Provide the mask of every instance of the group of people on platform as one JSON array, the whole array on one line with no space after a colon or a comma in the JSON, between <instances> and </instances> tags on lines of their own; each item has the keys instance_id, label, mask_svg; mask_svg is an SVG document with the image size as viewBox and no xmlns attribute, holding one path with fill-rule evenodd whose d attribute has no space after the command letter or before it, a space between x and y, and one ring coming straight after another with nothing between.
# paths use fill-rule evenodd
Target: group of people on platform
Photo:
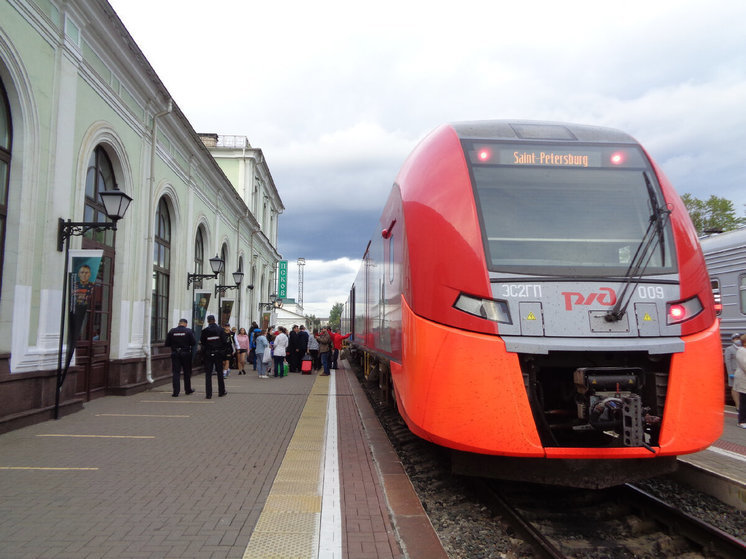
<instances>
[{"instance_id":1,"label":"group of people on platform","mask_svg":"<svg viewBox=\"0 0 746 559\"><path fill-rule=\"evenodd\" d=\"M218 383L218 397L226 396L225 381L232 368L236 368L239 375L247 374L246 368L250 363L260 378L265 379L271 376L279 378L286 376L286 372L301 372L303 361L310 361L312 371L322 371L321 376L329 376L331 368L335 370L343 341L351 335L344 335L328 326L309 334L304 325L293 325L290 332L283 326L260 329L254 321L248 333L245 328L232 328L227 322L222 328L218 326L214 315L208 315L207 320L208 325L202 330L199 342L202 350L205 375L206 398L212 398L212 375L215 371ZM183 370L185 394L190 394L194 392L191 386L192 358L197 341L193 331L187 327L187 319L181 319L178 326L168 331L165 346L171 348L173 398L179 396L181 371ZM235 358L235 367L230 363Z\"/></svg>"},{"instance_id":2,"label":"group of people on platform","mask_svg":"<svg viewBox=\"0 0 746 559\"><path fill-rule=\"evenodd\" d=\"M320 330L314 329L312 333L308 332L304 325L293 325L289 332L284 326L270 327L265 331L256 328L254 340L253 369L257 371L259 378L280 377L285 376L285 363L287 363L287 372L301 372L303 360L311 361L311 371L319 371L323 369L322 376L328 376L331 369L336 369L338 357L344 339L348 338L350 334L342 335L338 328L335 332L330 326Z\"/></svg>"},{"instance_id":3,"label":"group of people on platform","mask_svg":"<svg viewBox=\"0 0 746 559\"><path fill-rule=\"evenodd\" d=\"M728 377L728 384L731 388L731 394L738 412L738 426L742 428L746 428L746 346L746 336L736 333L732 335L732 344L726 348L724 354L726 370Z\"/></svg>"}]
</instances>

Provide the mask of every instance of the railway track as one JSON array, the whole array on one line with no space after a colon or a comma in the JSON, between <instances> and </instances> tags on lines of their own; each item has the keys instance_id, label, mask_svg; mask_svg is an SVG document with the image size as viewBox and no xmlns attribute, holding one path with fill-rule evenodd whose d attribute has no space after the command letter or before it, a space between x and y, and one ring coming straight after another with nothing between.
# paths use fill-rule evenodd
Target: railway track
<instances>
[{"instance_id":1,"label":"railway track","mask_svg":"<svg viewBox=\"0 0 746 559\"><path fill-rule=\"evenodd\" d=\"M603 491L580 491L576 489L556 488L518 484L507 485L479 479L475 483L477 489L519 536L532 547L537 557L554 559L599 557L608 558L641 558L678 557L688 559L710 558L739 559L746 557L746 543L676 508L630 484Z\"/></svg>"},{"instance_id":2,"label":"railway track","mask_svg":"<svg viewBox=\"0 0 746 559\"><path fill-rule=\"evenodd\" d=\"M361 382L447 552L452 559L529 559L535 557L601 558L606 559L680 557L684 559L746 557L746 549L739 539L683 513L659 499L630 485L603 491L574 489L514 483L503 484L493 481L451 475L448 455L442 448L424 441L410 432L399 415L383 401L376 387L359 376ZM741 514L693 491L686 502L698 511L717 511L720 504L737 524ZM664 499L666 495L688 496L691 490L669 481L659 495ZM742 535L742 528L731 533Z\"/></svg>"}]
</instances>

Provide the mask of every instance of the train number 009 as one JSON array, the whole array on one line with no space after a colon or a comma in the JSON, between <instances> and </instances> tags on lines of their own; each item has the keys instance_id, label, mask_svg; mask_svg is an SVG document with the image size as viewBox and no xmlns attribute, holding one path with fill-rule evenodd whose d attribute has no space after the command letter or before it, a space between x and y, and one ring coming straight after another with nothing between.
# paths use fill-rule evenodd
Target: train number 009
<instances>
[{"instance_id":1,"label":"train number 009","mask_svg":"<svg viewBox=\"0 0 746 559\"><path fill-rule=\"evenodd\" d=\"M641 299L665 299L664 291L663 287L659 286L638 286L637 291L638 297Z\"/></svg>"}]
</instances>

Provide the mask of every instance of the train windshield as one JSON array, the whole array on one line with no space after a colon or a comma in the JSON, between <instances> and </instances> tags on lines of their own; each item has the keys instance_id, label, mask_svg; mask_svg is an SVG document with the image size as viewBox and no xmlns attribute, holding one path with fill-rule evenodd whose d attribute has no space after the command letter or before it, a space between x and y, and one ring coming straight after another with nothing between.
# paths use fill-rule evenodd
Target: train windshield
<instances>
[{"instance_id":1,"label":"train windshield","mask_svg":"<svg viewBox=\"0 0 746 559\"><path fill-rule=\"evenodd\" d=\"M677 271L670 224L667 219L651 219L665 204L653 172L644 154L638 147L597 145L585 146L540 145L464 142L479 210L489 268L494 271L582 277L625 275L650 227L658 228L643 275L665 274Z\"/></svg>"}]
</instances>

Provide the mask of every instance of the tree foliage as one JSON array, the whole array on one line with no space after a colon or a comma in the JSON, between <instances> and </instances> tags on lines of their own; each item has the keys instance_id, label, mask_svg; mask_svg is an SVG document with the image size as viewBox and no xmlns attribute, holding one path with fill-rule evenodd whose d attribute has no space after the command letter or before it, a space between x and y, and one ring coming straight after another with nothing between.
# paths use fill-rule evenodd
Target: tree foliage
<instances>
[{"instance_id":1,"label":"tree foliage","mask_svg":"<svg viewBox=\"0 0 746 559\"><path fill-rule=\"evenodd\" d=\"M721 232L736 229L746 223L746 217L737 217L733 203L727 199L712 195L705 201L699 199L687 193L682 196L683 201L686 206L691 219L699 235L714 232Z\"/></svg>"},{"instance_id":2,"label":"tree foliage","mask_svg":"<svg viewBox=\"0 0 746 559\"><path fill-rule=\"evenodd\" d=\"M341 316L343 311L344 305L341 303L335 303L330 312L329 319L329 325L335 330L341 327Z\"/></svg>"}]
</instances>

